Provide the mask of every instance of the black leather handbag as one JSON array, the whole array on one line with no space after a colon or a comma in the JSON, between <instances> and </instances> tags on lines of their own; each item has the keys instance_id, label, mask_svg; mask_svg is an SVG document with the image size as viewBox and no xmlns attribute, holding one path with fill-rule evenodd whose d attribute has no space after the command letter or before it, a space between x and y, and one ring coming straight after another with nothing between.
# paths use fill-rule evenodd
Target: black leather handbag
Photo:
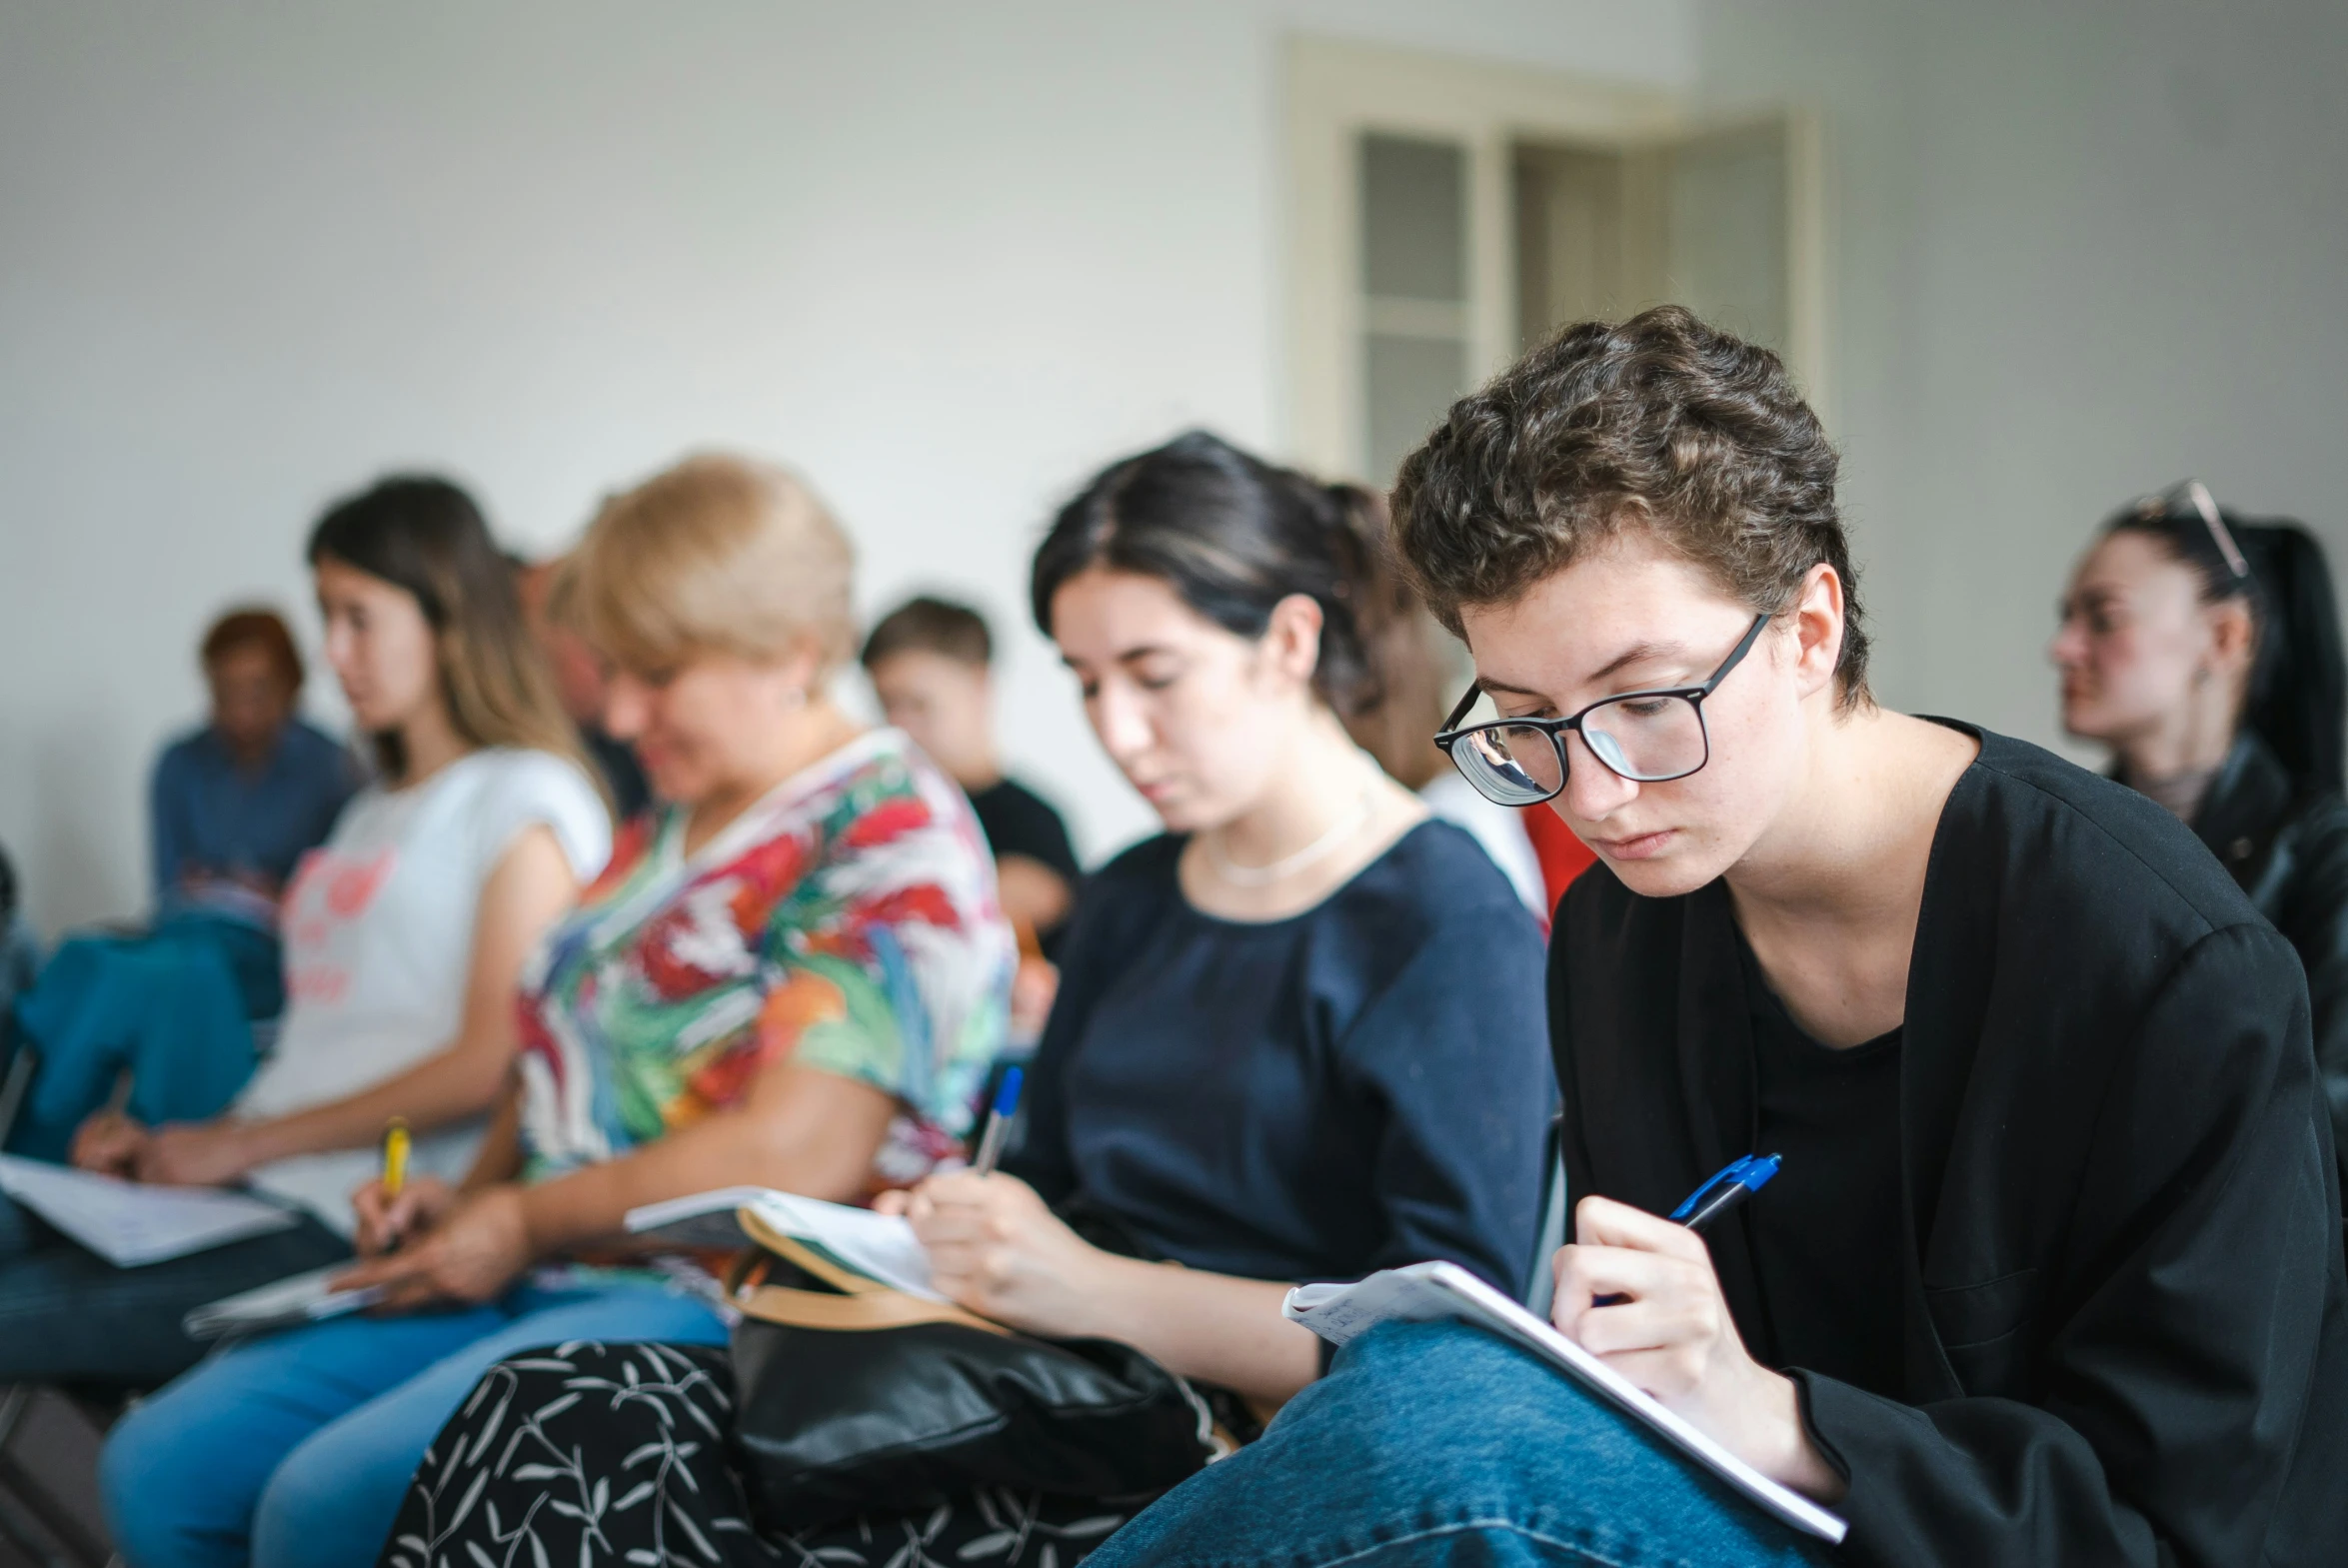
<instances>
[{"instance_id":1,"label":"black leather handbag","mask_svg":"<svg viewBox=\"0 0 2348 1568\"><path fill-rule=\"evenodd\" d=\"M915 1511L975 1486L1001 1486L1073 1496L1129 1497L1167 1490L1196 1471L1219 1452L1208 1405L1184 1382L1133 1347L1106 1340L1047 1341L1017 1333L956 1307L898 1292L845 1268L744 1210L739 1221L760 1249L743 1255L728 1276L728 1293L744 1316L733 1337L739 1459L765 1523L785 1533L821 1526L861 1513Z\"/></svg>"}]
</instances>

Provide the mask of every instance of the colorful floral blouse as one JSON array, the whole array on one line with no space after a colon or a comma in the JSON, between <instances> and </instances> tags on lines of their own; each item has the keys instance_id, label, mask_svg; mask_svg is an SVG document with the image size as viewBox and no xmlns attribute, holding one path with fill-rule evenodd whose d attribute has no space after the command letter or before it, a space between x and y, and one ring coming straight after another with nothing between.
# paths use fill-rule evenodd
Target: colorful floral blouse
<instances>
[{"instance_id":1,"label":"colorful floral blouse","mask_svg":"<svg viewBox=\"0 0 2348 1568\"><path fill-rule=\"evenodd\" d=\"M1016 943L997 902L992 860L963 793L892 729L869 733L779 786L689 857L682 852L686 812L657 806L624 829L607 868L539 950L524 977L522 1015L523 1141L532 1180L612 1157L737 1100L762 1067L787 1058L877 1086L903 1107L876 1168L877 1186L917 1179L966 1132L983 1076L1004 1038Z\"/></svg>"}]
</instances>

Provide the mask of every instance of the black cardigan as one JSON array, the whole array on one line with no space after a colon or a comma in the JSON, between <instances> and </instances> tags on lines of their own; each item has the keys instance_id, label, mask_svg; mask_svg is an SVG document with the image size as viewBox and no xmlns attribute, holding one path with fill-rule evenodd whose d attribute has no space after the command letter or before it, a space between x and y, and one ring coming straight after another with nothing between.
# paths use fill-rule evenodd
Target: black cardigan
<instances>
[{"instance_id":1,"label":"black cardigan","mask_svg":"<svg viewBox=\"0 0 2348 1568\"><path fill-rule=\"evenodd\" d=\"M2348 1295L2330 1129L2310 1052L2306 992L2292 952L2182 824L2153 802L2025 744L1974 731L1983 748L1946 802L1931 852L1908 984L1901 1078L1901 1261L1906 1403L1793 1368L1811 1437L1848 1480L1846 1561L1878 1565L2348 1564ZM1748 1017L1729 900L1722 884L1666 900L1635 896L1600 865L1581 877L1560 906L1549 972L1553 1048L1565 1099L1564 1152L1572 1192L1605 1194L1660 1213L1752 1141L1755 1119ZM1707 1233L1730 1311L1758 1357L1770 1342L1743 1223L1734 1217Z\"/></svg>"},{"instance_id":2,"label":"black cardigan","mask_svg":"<svg viewBox=\"0 0 2348 1568\"><path fill-rule=\"evenodd\" d=\"M2235 742L2192 822L2193 830L2226 866L2254 904L2294 946L2307 977L2315 1055L2330 1109L2336 1150L2348 1162L2348 802L2333 791L2296 785L2267 745L2246 731Z\"/></svg>"}]
</instances>

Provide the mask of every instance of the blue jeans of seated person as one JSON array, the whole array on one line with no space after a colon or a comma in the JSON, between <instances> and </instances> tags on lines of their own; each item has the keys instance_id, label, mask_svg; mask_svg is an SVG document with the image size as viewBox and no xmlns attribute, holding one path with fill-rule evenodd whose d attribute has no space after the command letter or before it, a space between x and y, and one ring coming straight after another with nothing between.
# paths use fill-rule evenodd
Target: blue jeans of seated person
<instances>
[{"instance_id":1,"label":"blue jeans of seated person","mask_svg":"<svg viewBox=\"0 0 2348 1568\"><path fill-rule=\"evenodd\" d=\"M118 1549L132 1568L365 1568L374 1563L418 1463L438 1432L491 1365L524 1350L579 1340L726 1343L727 1329L706 1301L656 1283L597 1283L559 1288L521 1285L490 1306L396 1317L349 1317L233 1345L178 1380L117 1424L104 1447L100 1475L107 1519Z\"/></svg>"},{"instance_id":2,"label":"blue jeans of seated person","mask_svg":"<svg viewBox=\"0 0 2348 1568\"><path fill-rule=\"evenodd\" d=\"M1394 1568L1425 1563L1527 1568L1533 1565L1604 1565L1609 1568L1810 1568L1830 1562L1826 1548L1783 1525L1537 1358L1497 1337L1459 1323L1393 1324L1375 1329L1344 1349L1326 1376L1291 1400L1258 1442L1201 1472L1141 1514L1086 1560L1086 1568Z\"/></svg>"},{"instance_id":3,"label":"blue jeans of seated person","mask_svg":"<svg viewBox=\"0 0 2348 1568\"><path fill-rule=\"evenodd\" d=\"M157 1387L195 1365L206 1348L186 1337L180 1321L194 1307L351 1257L350 1242L306 1212L289 1228L134 1268L120 1268L87 1250L5 1196L0 1196L0 1382L61 1382L115 1392L138 1392Z\"/></svg>"}]
</instances>

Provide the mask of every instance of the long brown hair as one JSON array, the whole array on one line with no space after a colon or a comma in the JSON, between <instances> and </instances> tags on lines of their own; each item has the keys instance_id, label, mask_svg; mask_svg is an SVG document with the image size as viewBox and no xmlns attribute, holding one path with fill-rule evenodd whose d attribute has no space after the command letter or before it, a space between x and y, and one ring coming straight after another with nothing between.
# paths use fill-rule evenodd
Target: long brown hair
<instances>
[{"instance_id":1,"label":"long brown hair","mask_svg":"<svg viewBox=\"0 0 2348 1568\"><path fill-rule=\"evenodd\" d=\"M547 752L572 761L601 789L600 777L587 759L577 732L562 706L542 652L526 627L511 566L494 546L481 511L463 488L431 476L392 476L330 508L311 533L306 556L312 567L328 558L400 588L415 599L434 633L441 688L454 729L477 747L507 747ZM378 732L369 737L380 769L395 780L406 772L404 750L397 732Z\"/></svg>"}]
</instances>

